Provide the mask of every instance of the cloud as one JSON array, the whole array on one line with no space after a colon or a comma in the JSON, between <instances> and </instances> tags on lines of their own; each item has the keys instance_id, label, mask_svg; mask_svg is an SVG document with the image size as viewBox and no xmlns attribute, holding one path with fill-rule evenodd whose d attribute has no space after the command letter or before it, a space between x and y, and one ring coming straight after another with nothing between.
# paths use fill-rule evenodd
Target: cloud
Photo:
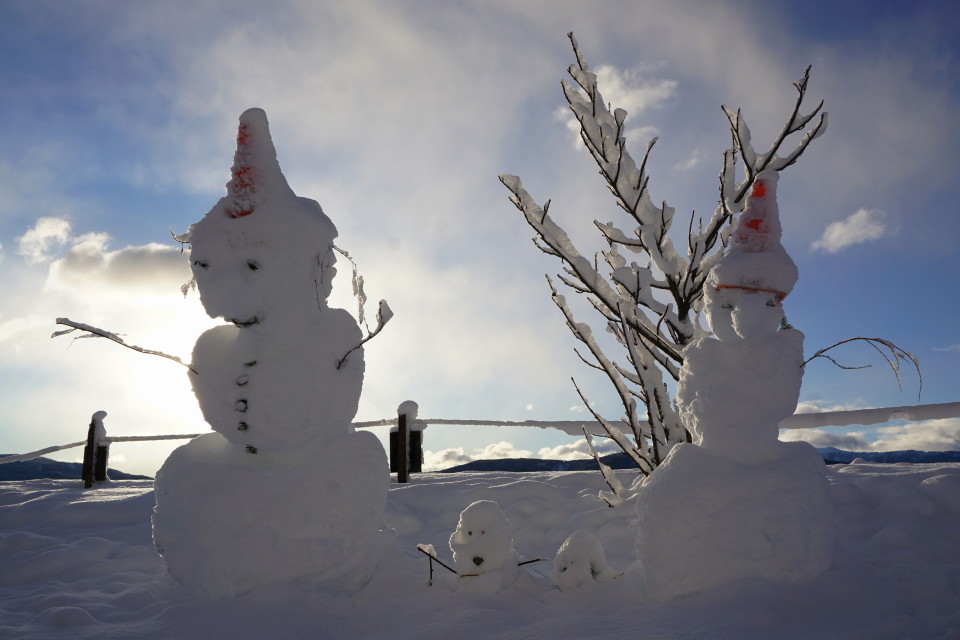
<instances>
[{"instance_id":1,"label":"cloud","mask_svg":"<svg viewBox=\"0 0 960 640\"><path fill-rule=\"evenodd\" d=\"M518 458L529 458L533 456L531 451L516 448L513 444L507 441L500 441L474 450L472 454L467 455L462 447L450 448L437 451L425 450L424 455L424 471L435 471L466 463L475 460L484 460Z\"/></svg>"},{"instance_id":2,"label":"cloud","mask_svg":"<svg viewBox=\"0 0 960 640\"><path fill-rule=\"evenodd\" d=\"M436 471L467 463L473 458L466 455L462 447L438 450L437 451L425 450L424 454L423 467L424 471Z\"/></svg>"},{"instance_id":3,"label":"cloud","mask_svg":"<svg viewBox=\"0 0 960 640\"><path fill-rule=\"evenodd\" d=\"M781 441L802 441L807 442L813 446L819 448L833 447L842 450L858 452L869 451L871 447L865 437L863 432L853 432L842 434L838 434L819 429L799 429L795 430L786 430L781 433Z\"/></svg>"},{"instance_id":4,"label":"cloud","mask_svg":"<svg viewBox=\"0 0 960 640\"><path fill-rule=\"evenodd\" d=\"M480 459L496 459L519 458L528 458L532 456L532 452L527 450L518 449L511 443L507 441L502 441L490 444L477 452L476 457Z\"/></svg>"},{"instance_id":5,"label":"cloud","mask_svg":"<svg viewBox=\"0 0 960 640\"><path fill-rule=\"evenodd\" d=\"M872 450L877 451L918 450L925 451L953 451L960 450L960 419L951 418L911 423L878 429L879 436L872 444Z\"/></svg>"},{"instance_id":6,"label":"cloud","mask_svg":"<svg viewBox=\"0 0 960 640\"><path fill-rule=\"evenodd\" d=\"M960 343L949 345L945 347L934 347L934 351L949 352L960 353Z\"/></svg>"},{"instance_id":7,"label":"cloud","mask_svg":"<svg viewBox=\"0 0 960 640\"><path fill-rule=\"evenodd\" d=\"M18 247L17 253L25 258L29 264L38 264L50 260L53 253L65 245L69 241L71 226L69 221L63 218L49 217L40 217L34 226L17 239Z\"/></svg>"},{"instance_id":8,"label":"cloud","mask_svg":"<svg viewBox=\"0 0 960 640\"><path fill-rule=\"evenodd\" d=\"M45 287L51 290L95 289L99 291L109 288L140 291L145 293L152 290L163 293L174 292L191 277L188 263L179 247L154 243L111 251L108 247L111 238L106 232L94 232L73 236L70 222L66 218L42 217L18 239L18 252L30 266L50 263Z\"/></svg>"},{"instance_id":9,"label":"cloud","mask_svg":"<svg viewBox=\"0 0 960 640\"><path fill-rule=\"evenodd\" d=\"M671 99L675 94L678 83L674 80L646 78L641 70L619 70L611 65L602 65L593 70L597 77L597 85L604 101L614 108L624 109L628 114L624 134L629 140L644 141L657 136L657 128L647 125L632 126L645 111L661 107ZM576 137L577 145L581 144L580 133L580 124L567 107L563 106L555 110L555 117L564 124Z\"/></svg>"},{"instance_id":10,"label":"cloud","mask_svg":"<svg viewBox=\"0 0 960 640\"><path fill-rule=\"evenodd\" d=\"M537 452L537 457L547 459L557 459L561 460L584 459L591 457L589 453L585 439L581 439L574 443L542 448ZM606 438L594 438L594 446L598 454L601 456L620 452L620 448L612 441Z\"/></svg>"},{"instance_id":11,"label":"cloud","mask_svg":"<svg viewBox=\"0 0 960 640\"><path fill-rule=\"evenodd\" d=\"M900 425L880 427L870 431L860 430L843 433L836 433L823 429L786 430L780 433L783 441L805 441L816 447L833 447L844 450L858 452L916 450L927 451L953 451L960 450L960 419L952 418L909 423Z\"/></svg>"},{"instance_id":12,"label":"cloud","mask_svg":"<svg viewBox=\"0 0 960 640\"><path fill-rule=\"evenodd\" d=\"M700 149L698 148L693 150L693 151L687 159L674 165L674 169L681 171L688 171L698 166L701 161L701 156Z\"/></svg>"},{"instance_id":13,"label":"cloud","mask_svg":"<svg viewBox=\"0 0 960 640\"><path fill-rule=\"evenodd\" d=\"M174 291L191 278L188 262L177 247L154 243L138 246L133 246L114 251L108 250L109 236L104 233L90 233L75 239L72 246L64 256L51 264L47 286L56 289L93 286L98 287L106 286L118 289L136 289L142 292L167 292Z\"/></svg>"},{"instance_id":14,"label":"cloud","mask_svg":"<svg viewBox=\"0 0 960 640\"><path fill-rule=\"evenodd\" d=\"M844 220L831 223L825 230L820 238L811 245L811 249L834 253L854 245L878 239L886 235L893 233L894 229L885 221L886 215L881 210L861 208Z\"/></svg>"},{"instance_id":15,"label":"cloud","mask_svg":"<svg viewBox=\"0 0 960 640\"><path fill-rule=\"evenodd\" d=\"M798 402L795 412L799 414L804 413L817 413L841 411L847 411L866 408L862 404L857 402L838 404L827 404L819 400L805 400Z\"/></svg>"}]
</instances>

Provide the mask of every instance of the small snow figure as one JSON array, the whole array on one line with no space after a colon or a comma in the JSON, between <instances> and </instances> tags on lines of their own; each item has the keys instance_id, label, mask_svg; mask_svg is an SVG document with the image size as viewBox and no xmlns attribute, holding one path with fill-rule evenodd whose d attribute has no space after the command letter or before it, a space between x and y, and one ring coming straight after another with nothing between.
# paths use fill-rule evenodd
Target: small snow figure
<instances>
[{"instance_id":1,"label":"small snow figure","mask_svg":"<svg viewBox=\"0 0 960 640\"><path fill-rule=\"evenodd\" d=\"M497 503L493 501L483 500L472 503L461 513L457 528L450 538L449 543L457 570L462 575L484 573L501 569L514 560L515 555L509 524Z\"/></svg>"},{"instance_id":2,"label":"small snow figure","mask_svg":"<svg viewBox=\"0 0 960 640\"><path fill-rule=\"evenodd\" d=\"M784 317L781 303L797 282L797 269L780 242L781 231L776 200L777 173L769 170L759 174L733 234L730 248L714 267L706 280L704 309L713 333L690 344L685 350L676 398L680 416L694 435L694 444L678 444L639 490L637 502L639 521L637 550L649 594L659 600L695 592L745 577L761 577L786 582L810 579L829 568L833 543L832 510L823 463L815 449L804 442L779 442L779 423L795 411L802 379L803 334L793 329L778 330Z\"/></svg>"},{"instance_id":3,"label":"small snow figure","mask_svg":"<svg viewBox=\"0 0 960 640\"><path fill-rule=\"evenodd\" d=\"M216 433L202 436L173 451L157 475L154 538L172 576L198 596L211 599L230 597L266 584L296 580L313 588L338 592L356 590L368 581L376 564L375 543L382 520L389 479L385 454L375 435L354 431L351 423L358 407L364 371L362 332L350 313L327 306L334 273L336 228L317 202L297 196L288 185L278 164L265 113L252 108L241 115L231 179L225 196L181 238L191 244L191 266L205 311L228 322L203 333L194 346L191 382L204 416Z\"/></svg>"},{"instance_id":4,"label":"small snow figure","mask_svg":"<svg viewBox=\"0 0 960 640\"><path fill-rule=\"evenodd\" d=\"M457 528L450 537L449 544L457 571L460 576L476 576L471 584L481 584L496 590L514 582L519 574L518 564L519 556L514 549L511 529L497 502L486 500L481 500L473 503L462 511Z\"/></svg>"},{"instance_id":5,"label":"small snow figure","mask_svg":"<svg viewBox=\"0 0 960 640\"><path fill-rule=\"evenodd\" d=\"M616 572L607 566L603 545L590 531L581 530L572 534L567 538L558 551L554 561L557 572L555 579L558 586L565 591L585 586L596 581L609 580L615 576Z\"/></svg>"}]
</instances>

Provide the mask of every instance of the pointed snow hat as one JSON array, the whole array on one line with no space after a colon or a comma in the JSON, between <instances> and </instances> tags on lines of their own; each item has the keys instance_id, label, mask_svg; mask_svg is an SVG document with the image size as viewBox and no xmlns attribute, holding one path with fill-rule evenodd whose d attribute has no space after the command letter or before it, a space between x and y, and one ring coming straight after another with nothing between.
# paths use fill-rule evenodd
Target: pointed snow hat
<instances>
[{"instance_id":1,"label":"pointed snow hat","mask_svg":"<svg viewBox=\"0 0 960 640\"><path fill-rule=\"evenodd\" d=\"M280 169L265 112L259 108L250 108L240 115L237 139L237 147L231 172L233 178L226 184L228 201L225 208L226 215L231 218L244 217L251 214L269 197L279 195L294 195Z\"/></svg>"},{"instance_id":2,"label":"pointed snow hat","mask_svg":"<svg viewBox=\"0 0 960 640\"><path fill-rule=\"evenodd\" d=\"M778 175L776 171L768 170L760 173L756 178L744 210L737 219L728 250L712 270L707 280L707 286L716 289L740 289L756 292L767 292L775 294L780 301L792 290L798 279L798 269L781 244L782 231L776 198Z\"/></svg>"}]
</instances>

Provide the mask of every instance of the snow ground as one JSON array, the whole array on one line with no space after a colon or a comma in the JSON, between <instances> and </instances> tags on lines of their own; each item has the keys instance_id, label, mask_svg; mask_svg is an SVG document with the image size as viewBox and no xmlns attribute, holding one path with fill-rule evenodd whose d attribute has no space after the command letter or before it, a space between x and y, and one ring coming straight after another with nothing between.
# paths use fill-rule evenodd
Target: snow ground
<instances>
[{"instance_id":1,"label":"snow ground","mask_svg":"<svg viewBox=\"0 0 960 640\"><path fill-rule=\"evenodd\" d=\"M463 508L477 500L496 500L513 527L515 548L526 558L553 557L565 538L578 529L591 529L603 543L610 566L623 570L632 563L635 515L631 504L610 510L596 498L603 481L597 472L422 474L409 485L391 485L385 518L396 535L383 535L379 570L365 589L350 597L311 592L292 584L274 585L225 602L195 602L168 578L151 542L150 516L154 501L152 481L111 481L106 487L84 491L75 481L43 480L0 483L0 638L34 639L137 638L297 638L328 639L393 638L522 639L563 638L738 639L838 638L881 640L960 638L960 464L856 464L831 466L828 473L840 523L833 567L814 581L796 586L745 581L663 604L645 602L642 585L633 573L571 591L561 591L548 580L552 561L528 564L516 585L497 594L454 582L442 568L428 587L428 560L415 549L418 543L434 544L441 559L450 562L447 541Z\"/></svg>"}]
</instances>

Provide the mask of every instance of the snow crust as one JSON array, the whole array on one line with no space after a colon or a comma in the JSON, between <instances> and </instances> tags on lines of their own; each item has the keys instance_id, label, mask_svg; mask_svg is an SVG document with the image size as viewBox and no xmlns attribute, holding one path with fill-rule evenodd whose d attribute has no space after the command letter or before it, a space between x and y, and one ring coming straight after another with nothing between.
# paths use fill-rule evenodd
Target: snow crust
<instances>
[{"instance_id":1,"label":"snow crust","mask_svg":"<svg viewBox=\"0 0 960 640\"><path fill-rule=\"evenodd\" d=\"M487 640L491 636L508 640L557 639L715 638L719 640L852 640L953 639L960 632L960 464L859 464L828 466L829 497L839 520L832 568L807 582L784 583L751 577L660 604L648 596L633 561L636 518L632 503L611 510L596 495L606 486L597 472L421 474L411 484L390 486L384 518L391 531L369 549L379 567L365 587L349 596L293 581L264 585L230 600L200 601L170 577L151 540L150 516L155 500L152 481L114 481L84 492L77 481L38 480L0 483L0 637L22 640L67 640L132 637L150 640L177 638L366 638ZM603 546L608 564L624 575L565 591L542 575L551 573L549 561L523 566L516 582L498 592L445 588L428 580L427 558L415 548L418 543L432 544L443 562L451 564L447 541L464 506L480 500L497 501L511 526L515 549L526 558L553 558L572 533L588 529ZM317 487L286 487L299 494ZM618 471L624 483L636 474Z\"/></svg>"}]
</instances>

